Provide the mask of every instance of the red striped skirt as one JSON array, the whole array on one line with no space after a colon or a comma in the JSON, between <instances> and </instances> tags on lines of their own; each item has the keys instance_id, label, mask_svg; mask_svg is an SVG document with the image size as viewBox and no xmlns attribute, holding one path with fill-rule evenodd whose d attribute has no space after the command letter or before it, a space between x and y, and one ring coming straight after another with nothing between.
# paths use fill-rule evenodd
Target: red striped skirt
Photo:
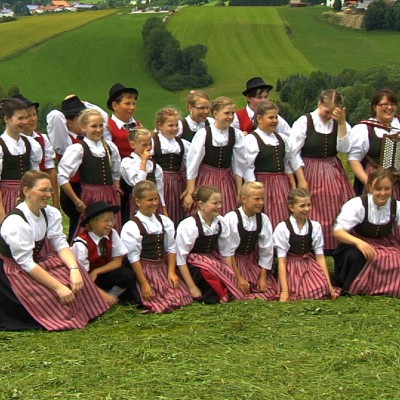
<instances>
[{"instance_id":1,"label":"red striped skirt","mask_svg":"<svg viewBox=\"0 0 400 400\"><path fill-rule=\"evenodd\" d=\"M331 298L329 283L321 267L316 261L314 256L310 254L300 255L290 254L288 253L286 258L287 262L286 266L287 274L287 281L290 299L291 300L316 299L324 299Z\"/></svg>"},{"instance_id":2,"label":"red striped skirt","mask_svg":"<svg viewBox=\"0 0 400 400\"><path fill-rule=\"evenodd\" d=\"M181 197L186 188L186 183L183 177L182 172L178 171L163 171L164 183L164 195L166 206L168 213L169 217L174 223L176 228L182 218L183 220L186 216Z\"/></svg>"},{"instance_id":3,"label":"red striped skirt","mask_svg":"<svg viewBox=\"0 0 400 400\"><path fill-rule=\"evenodd\" d=\"M20 188L21 180L0 180L0 191L2 196L2 200L5 212L7 214L13 209L17 206L17 200L20 194Z\"/></svg>"},{"instance_id":4,"label":"red striped skirt","mask_svg":"<svg viewBox=\"0 0 400 400\"><path fill-rule=\"evenodd\" d=\"M338 241L332 236L332 228L336 218L343 204L355 196L354 190L348 178L341 162L337 156L326 158L314 158L304 157L304 174L309 186L310 193L312 194L312 205L310 218L320 223L322 227L325 249L332 250L338 246Z\"/></svg>"},{"instance_id":5,"label":"red striped skirt","mask_svg":"<svg viewBox=\"0 0 400 400\"><path fill-rule=\"evenodd\" d=\"M231 267L224 261L223 257L216 253L208 254L189 253L187 259L187 263L203 270L207 272L213 279L216 282L222 287L227 289L230 295L220 298L220 303L225 303L230 300L231 295L238 300L242 300L246 298L239 288L239 286L235 275Z\"/></svg>"},{"instance_id":6,"label":"red striped skirt","mask_svg":"<svg viewBox=\"0 0 400 400\"><path fill-rule=\"evenodd\" d=\"M143 298L142 299L142 304L151 312L159 313L172 311L177 308L189 305L194 301L185 283L180 279L179 289L174 289L168 280L168 263L164 260L154 260L142 259L140 260L143 272L153 291L153 299L149 301ZM137 282L138 289L141 296L140 286Z\"/></svg>"},{"instance_id":7,"label":"red striped skirt","mask_svg":"<svg viewBox=\"0 0 400 400\"><path fill-rule=\"evenodd\" d=\"M276 278L272 275L271 271L268 271L267 276L267 292L260 292L257 287L259 280L261 272L261 268L258 264L258 257L255 252L248 255L236 254L235 257L236 263L241 275L250 285L250 290L251 294L245 297L249 299L258 298L265 300L275 300L279 299L278 288L278 284Z\"/></svg>"},{"instance_id":8,"label":"red striped skirt","mask_svg":"<svg viewBox=\"0 0 400 400\"><path fill-rule=\"evenodd\" d=\"M12 259L4 258L4 270L10 283L12 289L15 295L31 316L40 324L49 331L61 330L65 330L85 327L89 321L97 317L108 310L109 306L105 303L98 290L85 270L80 267L80 272L84 282L84 288L75 294L76 300L71 304L63 304L55 292L36 281L27 273ZM40 261L40 266L64 285L70 286L70 272L55 253L51 253Z\"/></svg>"},{"instance_id":9,"label":"red striped skirt","mask_svg":"<svg viewBox=\"0 0 400 400\"><path fill-rule=\"evenodd\" d=\"M255 174L257 180L263 183L265 187L264 210L271 222L273 230L281 221L285 220L289 217L289 213L287 205L287 197L291 187L289 179L287 175L283 173L274 173L258 172Z\"/></svg>"},{"instance_id":10,"label":"red striped skirt","mask_svg":"<svg viewBox=\"0 0 400 400\"><path fill-rule=\"evenodd\" d=\"M222 197L222 204L221 215L225 215L226 213L236 209L237 201L237 197L235 181L234 177L230 168L216 168L205 164L201 164L198 175L196 185L197 189L202 186L207 185L215 186L220 189Z\"/></svg>"},{"instance_id":11,"label":"red striped skirt","mask_svg":"<svg viewBox=\"0 0 400 400\"><path fill-rule=\"evenodd\" d=\"M384 295L396 297L400 297L400 246L397 240L390 236L386 238L381 239L361 238L374 246L376 253L374 260L367 262L362 270L352 283L349 288L348 292L352 294L375 295Z\"/></svg>"}]
</instances>

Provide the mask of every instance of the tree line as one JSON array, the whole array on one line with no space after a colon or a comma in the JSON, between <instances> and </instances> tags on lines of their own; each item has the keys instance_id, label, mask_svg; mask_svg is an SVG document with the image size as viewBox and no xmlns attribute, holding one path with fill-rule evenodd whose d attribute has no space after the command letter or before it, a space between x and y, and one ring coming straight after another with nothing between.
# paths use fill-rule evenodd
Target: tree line
<instances>
[{"instance_id":1,"label":"tree line","mask_svg":"<svg viewBox=\"0 0 400 400\"><path fill-rule=\"evenodd\" d=\"M291 124L301 115L305 114L312 111L316 108L320 92L325 89L335 88L344 96L344 105L347 111L347 118L349 123L353 125L370 115L370 99L375 91L384 88L389 88L398 93L400 92L400 66L396 65L386 65L382 66L377 66L364 71L359 71L347 69L336 75L331 74L319 71L311 73L308 77L300 74L293 74L285 79L278 79L276 89L279 93L281 99L277 102L280 108L280 114Z\"/></svg>"},{"instance_id":2,"label":"tree line","mask_svg":"<svg viewBox=\"0 0 400 400\"><path fill-rule=\"evenodd\" d=\"M370 4L365 12L365 16L364 23L366 30L391 30L400 31L400 0L398 0L394 3L390 3L383 0L376 0Z\"/></svg>"},{"instance_id":3,"label":"tree line","mask_svg":"<svg viewBox=\"0 0 400 400\"><path fill-rule=\"evenodd\" d=\"M181 49L179 41L166 29L165 24L160 18L153 17L147 20L143 27L142 34L144 47L145 59L151 73L160 85L166 89L172 91L176 91L188 88L198 88L207 86L212 83L212 79L208 72L208 68L204 60L207 52L207 47L200 44L194 45Z\"/></svg>"}]
</instances>

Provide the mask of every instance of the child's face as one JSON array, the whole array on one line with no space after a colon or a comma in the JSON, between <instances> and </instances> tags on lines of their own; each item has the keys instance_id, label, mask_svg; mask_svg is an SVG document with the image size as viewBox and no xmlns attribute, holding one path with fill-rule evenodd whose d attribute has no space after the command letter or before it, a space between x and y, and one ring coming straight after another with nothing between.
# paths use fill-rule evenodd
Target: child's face
<instances>
[{"instance_id":1,"label":"child's face","mask_svg":"<svg viewBox=\"0 0 400 400\"><path fill-rule=\"evenodd\" d=\"M37 126L38 119L36 106L33 105L27 108L27 123L25 127L24 133L28 135L30 135L36 130Z\"/></svg>"},{"instance_id":2,"label":"child's face","mask_svg":"<svg viewBox=\"0 0 400 400\"><path fill-rule=\"evenodd\" d=\"M278 122L278 111L276 110L269 110L262 116L257 116L258 128L267 133L272 133L276 131L276 129Z\"/></svg>"},{"instance_id":3,"label":"child's face","mask_svg":"<svg viewBox=\"0 0 400 400\"><path fill-rule=\"evenodd\" d=\"M4 120L6 124L8 132L16 134L24 131L26 127L27 123L27 111L24 109L20 110L16 110L11 117L5 117Z\"/></svg>"},{"instance_id":4,"label":"child's face","mask_svg":"<svg viewBox=\"0 0 400 400\"><path fill-rule=\"evenodd\" d=\"M104 127L103 123L104 123L103 117L99 115L93 115L88 118L88 121L86 125L82 125L81 129L84 134L85 134L87 138L96 142L102 139L103 135Z\"/></svg>"},{"instance_id":5,"label":"child's face","mask_svg":"<svg viewBox=\"0 0 400 400\"><path fill-rule=\"evenodd\" d=\"M98 236L101 237L109 235L113 227L115 222L115 218L113 212L111 211L106 211L89 221L89 225L92 232Z\"/></svg>"},{"instance_id":6,"label":"child's face","mask_svg":"<svg viewBox=\"0 0 400 400\"><path fill-rule=\"evenodd\" d=\"M159 201L159 199L157 191L151 191L144 191L144 195L141 199L135 198L135 201L141 213L146 216L150 216L154 214L156 211L158 207Z\"/></svg>"},{"instance_id":7,"label":"child's face","mask_svg":"<svg viewBox=\"0 0 400 400\"><path fill-rule=\"evenodd\" d=\"M311 209L311 201L310 197L300 197L296 200L295 204L291 205L288 206L293 216L296 220L301 220L303 221L307 219L310 213Z\"/></svg>"},{"instance_id":8,"label":"child's face","mask_svg":"<svg viewBox=\"0 0 400 400\"><path fill-rule=\"evenodd\" d=\"M247 101L249 106L253 111L255 110L257 105L260 103L269 99L269 92L268 90L264 90L253 97L247 96Z\"/></svg>"},{"instance_id":9,"label":"child's face","mask_svg":"<svg viewBox=\"0 0 400 400\"><path fill-rule=\"evenodd\" d=\"M210 197L206 202L199 201L198 204L201 214L202 212L203 218L210 218L212 219L220 215L220 213L222 205L222 198L221 193L213 193Z\"/></svg>"},{"instance_id":10,"label":"child's face","mask_svg":"<svg viewBox=\"0 0 400 400\"><path fill-rule=\"evenodd\" d=\"M127 95L123 95L122 100L119 102L115 102L117 101L112 102L112 106L115 116L122 121L128 123L134 114L136 110L136 103L137 101L135 97L131 94L125 94Z\"/></svg>"},{"instance_id":11,"label":"child's face","mask_svg":"<svg viewBox=\"0 0 400 400\"><path fill-rule=\"evenodd\" d=\"M374 203L379 207L383 206L385 205L392 194L392 185L393 187L391 180L386 177L379 180L380 181L376 180L372 183L371 193L373 198Z\"/></svg>"},{"instance_id":12,"label":"child's face","mask_svg":"<svg viewBox=\"0 0 400 400\"><path fill-rule=\"evenodd\" d=\"M206 120L209 114L210 110L210 101L206 99L202 98L198 98L193 106L189 104L188 108L190 113L190 116L192 120L198 123L203 122Z\"/></svg>"},{"instance_id":13,"label":"child's face","mask_svg":"<svg viewBox=\"0 0 400 400\"><path fill-rule=\"evenodd\" d=\"M249 191L249 194L241 196L242 206L244 211L246 215L253 215L262 211L264 205L264 201L265 193L263 189L254 189Z\"/></svg>"},{"instance_id":14,"label":"child's face","mask_svg":"<svg viewBox=\"0 0 400 400\"><path fill-rule=\"evenodd\" d=\"M175 138L179 130L179 123L178 125L179 117L177 116L169 116L164 123L159 125L158 128L161 132L167 139L171 139Z\"/></svg>"},{"instance_id":15,"label":"child's face","mask_svg":"<svg viewBox=\"0 0 400 400\"><path fill-rule=\"evenodd\" d=\"M329 104L324 104L320 102L318 105L318 114L323 121L327 122L331 120L332 118L332 113L335 108L335 106L333 103Z\"/></svg>"},{"instance_id":16,"label":"child's face","mask_svg":"<svg viewBox=\"0 0 400 400\"><path fill-rule=\"evenodd\" d=\"M234 104L223 107L218 111L214 111L215 125L218 129L223 130L229 128L229 127L233 121L234 116L236 108Z\"/></svg>"},{"instance_id":17,"label":"child's face","mask_svg":"<svg viewBox=\"0 0 400 400\"><path fill-rule=\"evenodd\" d=\"M150 151L152 146L151 139L151 135L139 135L136 139L136 140L130 142L132 148L133 148L135 153L140 155L144 153L144 151Z\"/></svg>"}]
</instances>

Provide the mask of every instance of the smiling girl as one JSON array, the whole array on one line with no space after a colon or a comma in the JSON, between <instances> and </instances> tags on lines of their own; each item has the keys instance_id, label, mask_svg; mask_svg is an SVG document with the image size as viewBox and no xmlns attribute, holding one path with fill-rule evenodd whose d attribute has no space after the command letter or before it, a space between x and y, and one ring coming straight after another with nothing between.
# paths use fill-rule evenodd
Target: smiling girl
<instances>
[{"instance_id":1,"label":"smiling girl","mask_svg":"<svg viewBox=\"0 0 400 400\"><path fill-rule=\"evenodd\" d=\"M222 215L236 208L242 183L243 176L246 166L246 162L244 144L244 138L242 132L230 126L233 120L235 109L235 105L232 100L226 97L219 97L212 102L211 109L211 113L215 120L213 124L199 130L194 137L189 150L187 160L187 183L186 194L184 198L184 207L189 210L193 207L193 202L192 195L197 187L208 185L219 187L222 195Z\"/></svg>"},{"instance_id":2,"label":"smiling girl","mask_svg":"<svg viewBox=\"0 0 400 400\"><path fill-rule=\"evenodd\" d=\"M74 203L77 209L81 214L81 219L86 206L98 201L105 201L109 204L115 206L120 206L120 192L119 188L120 172L120 158L118 150L114 143L103 138L104 122L102 115L99 111L92 109L86 109L80 114L79 121L85 136L84 141L72 145L67 148L58 166L58 181L61 188ZM82 193L80 199L76 194L72 188L69 180L76 174L79 169L81 179ZM115 229L119 232L121 228L121 217L119 212L116 216Z\"/></svg>"},{"instance_id":3,"label":"smiling girl","mask_svg":"<svg viewBox=\"0 0 400 400\"><path fill-rule=\"evenodd\" d=\"M394 178L390 171L379 168L369 174L367 185L369 193L352 199L344 204L334 227L334 235L341 242L334 254L335 264L335 279L343 291L351 294L384 295L400 297L400 255L399 244L392 234L393 227L400 224L400 202L392 198L392 194Z\"/></svg>"},{"instance_id":4,"label":"smiling girl","mask_svg":"<svg viewBox=\"0 0 400 400\"><path fill-rule=\"evenodd\" d=\"M284 302L290 300L337 298L336 290L332 287L323 248L323 238L321 226L318 222L308 219L311 209L311 200L309 192L304 189L292 189L289 194L287 202L291 215L287 220L279 223L274 232L273 237L278 259L278 269L280 288L280 301Z\"/></svg>"}]
</instances>

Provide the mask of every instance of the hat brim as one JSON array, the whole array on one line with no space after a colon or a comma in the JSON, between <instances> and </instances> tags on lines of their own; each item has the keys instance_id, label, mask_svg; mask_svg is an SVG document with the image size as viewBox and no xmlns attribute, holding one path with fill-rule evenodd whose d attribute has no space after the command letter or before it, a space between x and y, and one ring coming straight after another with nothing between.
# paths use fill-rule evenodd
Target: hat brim
<instances>
[{"instance_id":1,"label":"hat brim","mask_svg":"<svg viewBox=\"0 0 400 400\"><path fill-rule=\"evenodd\" d=\"M67 117L78 116L82 111L86 109L86 107L82 107L78 108L69 110L63 111L62 112L66 118Z\"/></svg>"},{"instance_id":2,"label":"hat brim","mask_svg":"<svg viewBox=\"0 0 400 400\"><path fill-rule=\"evenodd\" d=\"M113 110L112 106L112 102L119 96L123 93L133 93L136 95L136 99L137 98L139 94L137 89L133 88L124 88L116 91L111 95L107 101L107 108L112 111Z\"/></svg>"},{"instance_id":3,"label":"hat brim","mask_svg":"<svg viewBox=\"0 0 400 400\"><path fill-rule=\"evenodd\" d=\"M102 209L97 210L93 213L84 218L81 223L80 226L84 227L90 220L103 213L108 211L112 211L115 214L119 212L121 208L122 207L115 205L111 205L113 206L109 206Z\"/></svg>"},{"instance_id":4,"label":"hat brim","mask_svg":"<svg viewBox=\"0 0 400 400\"><path fill-rule=\"evenodd\" d=\"M273 86L271 85L255 85L255 86L248 88L244 91L243 90L242 95L247 96L247 94L251 91L255 89L261 89L263 88L269 91L273 89Z\"/></svg>"}]
</instances>

